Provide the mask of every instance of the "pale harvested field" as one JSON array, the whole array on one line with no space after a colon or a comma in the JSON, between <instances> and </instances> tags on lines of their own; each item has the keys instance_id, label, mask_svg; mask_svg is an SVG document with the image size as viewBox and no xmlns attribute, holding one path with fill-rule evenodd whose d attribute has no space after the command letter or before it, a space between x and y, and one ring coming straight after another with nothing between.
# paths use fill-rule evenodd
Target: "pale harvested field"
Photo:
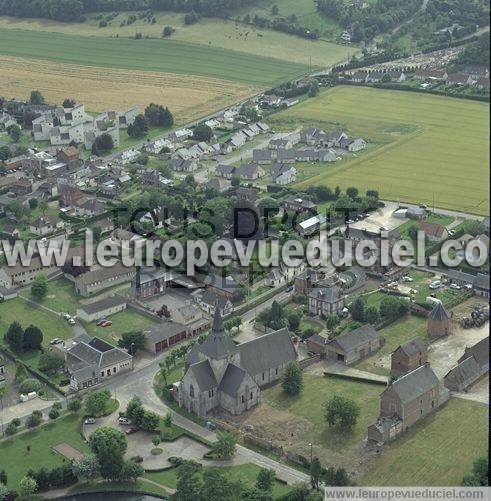
<instances>
[{"instance_id":1,"label":"pale harvested field","mask_svg":"<svg viewBox=\"0 0 491 501\"><path fill-rule=\"evenodd\" d=\"M122 109L137 105L142 111L149 102L161 103L169 107L173 112L177 123L184 123L208 114L261 91L259 87L209 77L145 71L134 72L124 69L93 67L0 55L0 87L2 95L9 98L26 98L34 88L40 90L48 102L61 103L64 98L71 97L85 104L87 111L102 111L110 109Z\"/></svg>"}]
</instances>

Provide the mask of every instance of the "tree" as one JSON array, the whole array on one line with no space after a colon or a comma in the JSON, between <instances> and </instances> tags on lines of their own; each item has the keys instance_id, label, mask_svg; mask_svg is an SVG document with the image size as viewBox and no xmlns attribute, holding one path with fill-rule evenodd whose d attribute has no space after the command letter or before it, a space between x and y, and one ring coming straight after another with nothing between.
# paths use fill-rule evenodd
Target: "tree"
<instances>
[{"instance_id":1,"label":"tree","mask_svg":"<svg viewBox=\"0 0 491 501\"><path fill-rule=\"evenodd\" d=\"M239 175L233 175L231 181L231 186L234 187L239 187L241 182L241 179Z\"/></svg>"},{"instance_id":2,"label":"tree","mask_svg":"<svg viewBox=\"0 0 491 501\"><path fill-rule=\"evenodd\" d=\"M274 4L271 8L271 13L273 16L277 16L279 14L279 10L278 5Z\"/></svg>"},{"instance_id":3,"label":"tree","mask_svg":"<svg viewBox=\"0 0 491 501\"><path fill-rule=\"evenodd\" d=\"M207 142L208 141L212 138L213 134L213 130L209 126L204 123L199 123L201 124L196 125L193 132L193 138L198 141L203 141Z\"/></svg>"},{"instance_id":4,"label":"tree","mask_svg":"<svg viewBox=\"0 0 491 501\"><path fill-rule=\"evenodd\" d=\"M145 116L140 114L135 117L133 124L128 125L127 132L130 137L143 137L147 134L149 126L149 122Z\"/></svg>"},{"instance_id":5,"label":"tree","mask_svg":"<svg viewBox=\"0 0 491 501\"><path fill-rule=\"evenodd\" d=\"M380 315L383 319L388 320L395 320L404 316L409 310L409 306L408 302L403 299L388 295L388 296L383 298L380 304Z\"/></svg>"},{"instance_id":6,"label":"tree","mask_svg":"<svg viewBox=\"0 0 491 501\"><path fill-rule=\"evenodd\" d=\"M138 425L142 430L149 431L153 431L157 429L158 427L160 418L159 417L156 413L149 411L145 411L139 424Z\"/></svg>"},{"instance_id":7,"label":"tree","mask_svg":"<svg viewBox=\"0 0 491 501\"><path fill-rule=\"evenodd\" d=\"M100 465L96 455L94 454L86 454L81 457L72 461L72 470L74 475L81 480L89 480L94 479L100 476Z\"/></svg>"},{"instance_id":8,"label":"tree","mask_svg":"<svg viewBox=\"0 0 491 501\"><path fill-rule=\"evenodd\" d=\"M200 465L192 461L184 461L180 466L177 472L177 479L176 491L171 497L172 501L183 501L196 500L200 499L200 495L202 486L202 481L199 474Z\"/></svg>"},{"instance_id":9,"label":"tree","mask_svg":"<svg viewBox=\"0 0 491 501\"><path fill-rule=\"evenodd\" d=\"M318 94L319 86L317 82L315 82L310 85L308 93L308 97L314 97Z\"/></svg>"},{"instance_id":10,"label":"tree","mask_svg":"<svg viewBox=\"0 0 491 501\"><path fill-rule=\"evenodd\" d=\"M43 334L41 330L37 327L33 325L29 325L24 332L24 337L23 335L24 343L24 350L37 350L41 349L43 338Z\"/></svg>"},{"instance_id":11,"label":"tree","mask_svg":"<svg viewBox=\"0 0 491 501\"><path fill-rule=\"evenodd\" d=\"M223 431L217 432L217 440L212 446L212 450L215 455L219 458L230 458L234 456L236 450L237 436L231 432Z\"/></svg>"},{"instance_id":12,"label":"tree","mask_svg":"<svg viewBox=\"0 0 491 501\"><path fill-rule=\"evenodd\" d=\"M487 486L489 483L489 479L488 475L489 467L487 458L483 457L475 460L473 466L472 473L463 477L462 484L464 486Z\"/></svg>"},{"instance_id":13,"label":"tree","mask_svg":"<svg viewBox=\"0 0 491 501\"><path fill-rule=\"evenodd\" d=\"M160 127L170 127L174 124L174 119L172 114L169 108L154 103L150 103L145 110L145 116L151 126Z\"/></svg>"},{"instance_id":14,"label":"tree","mask_svg":"<svg viewBox=\"0 0 491 501\"><path fill-rule=\"evenodd\" d=\"M9 346L13 351L18 352L22 351L24 346L24 331L21 326L17 321L13 321L15 322L11 323L4 337L5 340ZM20 365L17 367L25 367Z\"/></svg>"},{"instance_id":15,"label":"tree","mask_svg":"<svg viewBox=\"0 0 491 501\"><path fill-rule=\"evenodd\" d=\"M5 146L0 146L0 160L6 160L10 158L11 157L11 153L9 147L4 145Z\"/></svg>"},{"instance_id":16,"label":"tree","mask_svg":"<svg viewBox=\"0 0 491 501\"><path fill-rule=\"evenodd\" d=\"M49 417L51 420L55 420L60 416L60 412L57 408L53 407L52 407L49 412Z\"/></svg>"},{"instance_id":17,"label":"tree","mask_svg":"<svg viewBox=\"0 0 491 501\"><path fill-rule=\"evenodd\" d=\"M45 100L43 96L39 90L34 90L32 91L31 91L29 103L32 105L41 105L45 104Z\"/></svg>"},{"instance_id":18,"label":"tree","mask_svg":"<svg viewBox=\"0 0 491 501\"><path fill-rule=\"evenodd\" d=\"M316 456L312 461L310 467L310 471L311 483L313 488L318 490L319 488L319 484L322 471L322 467L320 462L318 458Z\"/></svg>"},{"instance_id":19,"label":"tree","mask_svg":"<svg viewBox=\"0 0 491 501\"><path fill-rule=\"evenodd\" d=\"M48 208L48 204L46 200L41 200L39 203L39 207L43 215L44 218L46 213L46 212Z\"/></svg>"},{"instance_id":20,"label":"tree","mask_svg":"<svg viewBox=\"0 0 491 501\"><path fill-rule=\"evenodd\" d=\"M172 423L172 415L169 411L165 416L163 420L163 423L165 427L171 427Z\"/></svg>"},{"instance_id":21,"label":"tree","mask_svg":"<svg viewBox=\"0 0 491 501\"><path fill-rule=\"evenodd\" d=\"M358 195L358 189L354 187L350 187L346 189L346 193L351 199L355 199Z\"/></svg>"},{"instance_id":22,"label":"tree","mask_svg":"<svg viewBox=\"0 0 491 501\"><path fill-rule=\"evenodd\" d=\"M28 496L32 495L36 492L38 487L37 484L36 480L35 480L29 476L24 476L21 480L19 484L19 489L21 496L27 497Z\"/></svg>"},{"instance_id":23,"label":"tree","mask_svg":"<svg viewBox=\"0 0 491 501\"><path fill-rule=\"evenodd\" d=\"M80 410L81 409L82 401L81 397L78 395L76 395L68 401L67 408L70 412L76 412Z\"/></svg>"},{"instance_id":24,"label":"tree","mask_svg":"<svg viewBox=\"0 0 491 501\"><path fill-rule=\"evenodd\" d=\"M95 155L99 155L108 152L114 148L114 142L112 136L108 133L104 133L99 136L95 138L92 147L92 153Z\"/></svg>"},{"instance_id":25,"label":"tree","mask_svg":"<svg viewBox=\"0 0 491 501\"><path fill-rule=\"evenodd\" d=\"M464 233L466 233L470 234L474 236L477 236L485 232L485 228L484 224L480 221L476 220L467 220L463 222L463 227Z\"/></svg>"},{"instance_id":26,"label":"tree","mask_svg":"<svg viewBox=\"0 0 491 501\"><path fill-rule=\"evenodd\" d=\"M365 320L364 309L365 311L365 301L361 296L357 298L348 306L348 308L350 313L353 319L353 320L357 321L362 322Z\"/></svg>"},{"instance_id":27,"label":"tree","mask_svg":"<svg viewBox=\"0 0 491 501\"><path fill-rule=\"evenodd\" d=\"M7 484L8 479L6 471L3 468L0 472L0 484L8 485Z\"/></svg>"},{"instance_id":28,"label":"tree","mask_svg":"<svg viewBox=\"0 0 491 501\"><path fill-rule=\"evenodd\" d=\"M1 483L0 484L0 501L6 501L8 500L10 495L10 491L5 484Z\"/></svg>"},{"instance_id":29,"label":"tree","mask_svg":"<svg viewBox=\"0 0 491 501\"><path fill-rule=\"evenodd\" d=\"M101 476L108 479L118 479L123 467L123 456L127 448L127 443L125 435L121 432L113 428L105 427L100 427L89 436L89 445L91 450L97 457L100 464Z\"/></svg>"},{"instance_id":30,"label":"tree","mask_svg":"<svg viewBox=\"0 0 491 501\"><path fill-rule=\"evenodd\" d=\"M378 309L374 306L370 306L365 309L365 321L371 325L375 325L380 321L380 317Z\"/></svg>"},{"instance_id":31,"label":"tree","mask_svg":"<svg viewBox=\"0 0 491 501\"><path fill-rule=\"evenodd\" d=\"M303 376L302 371L299 365L295 362L291 361L286 366L283 374L282 381L282 388L284 392L288 395L293 396L298 395L301 391L303 387Z\"/></svg>"},{"instance_id":32,"label":"tree","mask_svg":"<svg viewBox=\"0 0 491 501\"><path fill-rule=\"evenodd\" d=\"M76 103L75 99L67 98L65 98L62 104L63 108L71 108L75 107Z\"/></svg>"},{"instance_id":33,"label":"tree","mask_svg":"<svg viewBox=\"0 0 491 501\"><path fill-rule=\"evenodd\" d=\"M286 316L288 321L289 327L290 330L295 331L299 328L301 319L301 315L296 311L291 311Z\"/></svg>"},{"instance_id":34,"label":"tree","mask_svg":"<svg viewBox=\"0 0 491 501\"><path fill-rule=\"evenodd\" d=\"M145 344L145 334L141 331L132 331L123 333L120 340L118 340L118 346L127 350L130 355L135 355L137 351L144 348Z\"/></svg>"},{"instance_id":35,"label":"tree","mask_svg":"<svg viewBox=\"0 0 491 501\"><path fill-rule=\"evenodd\" d=\"M136 481L138 477L143 476L144 472L143 467L139 464L135 462L130 460L131 461L124 461L119 475L119 480L124 482L127 481Z\"/></svg>"},{"instance_id":36,"label":"tree","mask_svg":"<svg viewBox=\"0 0 491 501\"><path fill-rule=\"evenodd\" d=\"M107 390L103 390L95 391L91 392L86 399L85 406L86 413L92 416L101 416L106 412L107 406L111 397L110 391L106 389Z\"/></svg>"},{"instance_id":37,"label":"tree","mask_svg":"<svg viewBox=\"0 0 491 501\"><path fill-rule=\"evenodd\" d=\"M243 489L241 484L228 478L226 475L217 469L206 469L203 473L203 480L200 499L208 501L233 501L244 498L241 495Z\"/></svg>"},{"instance_id":38,"label":"tree","mask_svg":"<svg viewBox=\"0 0 491 501\"><path fill-rule=\"evenodd\" d=\"M33 210L37 208L38 204L38 200L36 198L32 198L28 200L29 207L32 211Z\"/></svg>"},{"instance_id":39,"label":"tree","mask_svg":"<svg viewBox=\"0 0 491 501\"><path fill-rule=\"evenodd\" d=\"M126 417L130 419L134 423L138 426L141 421L145 412L140 398L134 395L128 403L126 410Z\"/></svg>"},{"instance_id":40,"label":"tree","mask_svg":"<svg viewBox=\"0 0 491 501\"><path fill-rule=\"evenodd\" d=\"M325 419L330 426L338 426L343 429L350 429L355 425L360 412L359 406L352 400L346 397L339 395L333 395L327 402L325 406Z\"/></svg>"},{"instance_id":41,"label":"tree","mask_svg":"<svg viewBox=\"0 0 491 501\"><path fill-rule=\"evenodd\" d=\"M31 378L25 378L19 385L19 391L24 394L30 393L36 391L36 392L40 390L41 388L41 384L37 379Z\"/></svg>"},{"instance_id":42,"label":"tree","mask_svg":"<svg viewBox=\"0 0 491 501\"><path fill-rule=\"evenodd\" d=\"M102 229L100 225L93 225L91 229L94 241L97 242L100 240L102 232Z\"/></svg>"},{"instance_id":43,"label":"tree","mask_svg":"<svg viewBox=\"0 0 491 501\"><path fill-rule=\"evenodd\" d=\"M31 415L27 418L26 423L27 428L32 428L36 427L41 423L42 419L42 414L40 411L36 410L31 413Z\"/></svg>"},{"instance_id":44,"label":"tree","mask_svg":"<svg viewBox=\"0 0 491 501\"><path fill-rule=\"evenodd\" d=\"M341 320L339 316L336 314L332 314L327 317L326 322L326 326L329 331L333 332L334 330L339 324Z\"/></svg>"},{"instance_id":45,"label":"tree","mask_svg":"<svg viewBox=\"0 0 491 501\"><path fill-rule=\"evenodd\" d=\"M322 477L325 484L329 486L347 486L351 484L348 474L345 469L341 467L337 468L332 467L328 467L323 473Z\"/></svg>"},{"instance_id":46,"label":"tree","mask_svg":"<svg viewBox=\"0 0 491 501\"><path fill-rule=\"evenodd\" d=\"M31 286L31 294L36 300L40 301L46 296L48 288L46 275L39 273L34 279Z\"/></svg>"},{"instance_id":47,"label":"tree","mask_svg":"<svg viewBox=\"0 0 491 501\"><path fill-rule=\"evenodd\" d=\"M275 481L275 471L271 469L261 468L257 476L256 485L257 489L265 491L271 492Z\"/></svg>"},{"instance_id":48,"label":"tree","mask_svg":"<svg viewBox=\"0 0 491 501\"><path fill-rule=\"evenodd\" d=\"M7 130L8 134L12 140L16 143L19 142L20 139L22 135L22 131L21 128L17 125L12 125L7 128Z\"/></svg>"},{"instance_id":49,"label":"tree","mask_svg":"<svg viewBox=\"0 0 491 501\"><path fill-rule=\"evenodd\" d=\"M173 30L172 26L165 26L163 30L162 35L164 37L170 37L172 35L173 31Z\"/></svg>"}]
</instances>

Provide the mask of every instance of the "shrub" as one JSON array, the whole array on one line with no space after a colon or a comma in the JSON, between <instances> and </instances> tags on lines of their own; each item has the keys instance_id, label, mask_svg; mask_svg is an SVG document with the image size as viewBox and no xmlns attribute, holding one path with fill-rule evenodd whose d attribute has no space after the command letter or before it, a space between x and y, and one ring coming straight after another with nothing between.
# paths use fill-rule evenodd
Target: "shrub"
<instances>
[{"instance_id":1,"label":"shrub","mask_svg":"<svg viewBox=\"0 0 491 501\"><path fill-rule=\"evenodd\" d=\"M40 390L41 388L41 383L37 380L33 378L27 378L20 384L19 389L20 393L26 394L34 391L36 392Z\"/></svg>"}]
</instances>

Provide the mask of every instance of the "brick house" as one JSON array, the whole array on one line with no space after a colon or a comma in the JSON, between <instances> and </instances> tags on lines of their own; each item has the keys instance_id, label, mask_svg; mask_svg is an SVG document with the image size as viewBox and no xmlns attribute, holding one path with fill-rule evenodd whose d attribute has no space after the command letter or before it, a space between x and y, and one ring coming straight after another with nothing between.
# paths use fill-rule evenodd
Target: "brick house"
<instances>
[{"instance_id":1,"label":"brick house","mask_svg":"<svg viewBox=\"0 0 491 501\"><path fill-rule=\"evenodd\" d=\"M427 345L419 338L415 338L399 346L392 352L391 359L391 375L398 377L412 371L427 362Z\"/></svg>"},{"instance_id":2,"label":"brick house","mask_svg":"<svg viewBox=\"0 0 491 501\"><path fill-rule=\"evenodd\" d=\"M385 342L384 338L378 334L372 326L367 324L359 327L345 334L340 335L328 342L326 346L328 360L341 362L347 365L362 359L368 356L379 349Z\"/></svg>"},{"instance_id":3,"label":"brick house","mask_svg":"<svg viewBox=\"0 0 491 501\"><path fill-rule=\"evenodd\" d=\"M434 339L448 335L451 333L451 315L445 308L441 302L438 302L428 316L427 324L427 328L428 334L431 339Z\"/></svg>"}]
</instances>

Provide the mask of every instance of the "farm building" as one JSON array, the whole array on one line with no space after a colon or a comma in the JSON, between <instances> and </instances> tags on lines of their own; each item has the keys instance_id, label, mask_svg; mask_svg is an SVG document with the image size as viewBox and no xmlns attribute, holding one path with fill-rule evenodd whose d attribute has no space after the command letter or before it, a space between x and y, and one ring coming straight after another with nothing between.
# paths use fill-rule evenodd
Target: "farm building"
<instances>
[{"instance_id":1,"label":"farm building","mask_svg":"<svg viewBox=\"0 0 491 501\"><path fill-rule=\"evenodd\" d=\"M143 331L145 338L145 349L154 354L158 354L178 343L188 337L186 326L177 322L169 321L160 323L148 330Z\"/></svg>"},{"instance_id":2,"label":"farm building","mask_svg":"<svg viewBox=\"0 0 491 501\"><path fill-rule=\"evenodd\" d=\"M392 352L391 359L391 375L400 376L412 371L427 362L427 345L419 338L415 338L399 346Z\"/></svg>"},{"instance_id":3,"label":"farm building","mask_svg":"<svg viewBox=\"0 0 491 501\"><path fill-rule=\"evenodd\" d=\"M451 333L451 315L445 308L441 302L438 302L428 316L427 325L427 329L429 337L433 339L448 335Z\"/></svg>"},{"instance_id":4,"label":"farm building","mask_svg":"<svg viewBox=\"0 0 491 501\"><path fill-rule=\"evenodd\" d=\"M111 296L92 303L81 306L76 311L77 318L87 322L91 322L111 315L124 310L127 306L127 302L123 297L117 296Z\"/></svg>"},{"instance_id":5,"label":"farm building","mask_svg":"<svg viewBox=\"0 0 491 501\"><path fill-rule=\"evenodd\" d=\"M362 325L356 329L333 339L328 342L326 347L328 360L333 361L338 361L348 365L359 360L364 358L379 349L385 342L384 338L379 335L371 325Z\"/></svg>"}]
</instances>

